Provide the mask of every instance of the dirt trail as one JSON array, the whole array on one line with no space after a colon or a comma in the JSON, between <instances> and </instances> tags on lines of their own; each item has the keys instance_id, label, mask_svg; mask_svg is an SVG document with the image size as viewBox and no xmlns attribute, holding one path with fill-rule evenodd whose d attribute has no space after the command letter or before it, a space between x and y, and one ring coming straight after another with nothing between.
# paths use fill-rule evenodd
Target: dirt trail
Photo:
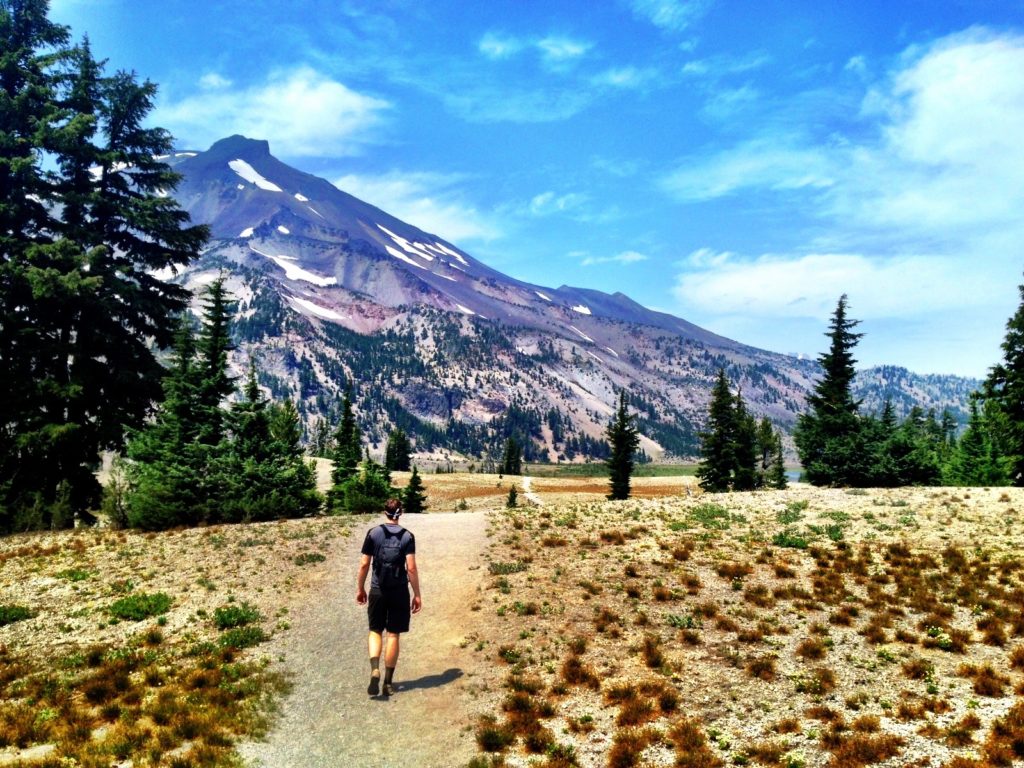
<instances>
[{"instance_id":1,"label":"dirt trail","mask_svg":"<svg viewBox=\"0 0 1024 768\"><path fill-rule=\"evenodd\" d=\"M522 477L523 493L527 500L539 506L544 506L544 501L532 490L532 478L527 475Z\"/></svg>"},{"instance_id":2,"label":"dirt trail","mask_svg":"<svg viewBox=\"0 0 1024 768\"><path fill-rule=\"evenodd\" d=\"M441 513L402 517L402 524L415 534L424 608L412 621L411 633L402 636L401 656L395 677L396 694L389 699L368 697L366 691L369 673L366 648L366 611L355 603L355 579L364 531L384 518L367 523L338 545L302 607L289 616L291 627L267 650L284 655L284 667L293 674L294 689L283 703L282 716L265 742L243 744L239 750L248 765L268 768L336 766L378 768L404 766L441 767L464 765L476 752L472 734L461 730L467 720L460 693L468 681L466 668L472 657L471 649L460 648L470 621L469 605L475 600L486 537L486 513Z\"/></svg>"}]
</instances>

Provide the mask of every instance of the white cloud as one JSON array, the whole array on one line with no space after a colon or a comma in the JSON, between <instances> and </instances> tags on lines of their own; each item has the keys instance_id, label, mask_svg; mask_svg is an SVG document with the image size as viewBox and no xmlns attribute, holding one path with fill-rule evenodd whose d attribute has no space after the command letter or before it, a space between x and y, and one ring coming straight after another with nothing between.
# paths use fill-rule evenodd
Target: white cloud
<instances>
[{"instance_id":1,"label":"white cloud","mask_svg":"<svg viewBox=\"0 0 1024 768\"><path fill-rule=\"evenodd\" d=\"M617 263L626 265L648 260L648 256L638 252L630 250L618 254L613 256L601 257L586 257L581 262L581 266L589 266L608 263Z\"/></svg>"},{"instance_id":2,"label":"white cloud","mask_svg":"<svg viewBox=\"0 0 1024 768\"><path fill-rule=\"evenodd\" d=\"M526 47L525 41L511 36L502 35L494 32L487 32L478 43L478 50L486 57L492 59L504 59L514 56Z\"/></svg>"},{"instance_id":3,"label":"white cloud","mask_svg":"<svg viewBox=\"0 0 1024 768\"><path fill-rule=\"evenodd\" d=\"M594 76L591 81L596 85L622 89L633 89L643 87L649 83L658 79L660 75L657 70L650 68L639 68L632 66L610 68Z\"/></svg>"},{"instance_id":4,"label":"white cloud","mask_svg":"<svg viewBox=\"0 0 1024 768\"><path fill-rule=\"evenodd\" d=\"M232 81L215 72L208 72L201 77L198 84L201 89L206 90L218 90L227 88L232 85Z\"/></svg>"},{"instance_id":5,"label":"white cloud","mask_svg":"<svg viewBox=\"0 0 1024 768\"><path fill-rule=\"evenodd\" d=\"M631 0L630 4L633 10L634 14L649 21L657 27L670 31L682 31L706 13L711 4L710 0Z\"/></svg>"},{"instance_id":6,"label":"white cloud","mask_svg":"<svg viewBox=\"0 0 1024 768\"><path fill-rule=\"evenodd\" d=\"M536 46L541 53L543 59L550 64L558 64L579 58L586 54L592 47L591 43L560 36L548 36L537 41Z\"/></svg>"},{"instance_id":7,"label":"white cloud","mask_svg":"<svg viewBox=\"0 0 1024 768\"><path fill-rule=\"evenodd\" d=\"M359 93L307 66L274 72L265 83L242 89L221 88L201 92L180 100L161 103L154 111L153 121L168 128L178 139L196 147L205 146L224 136L236 133L269 140L275 152L285 156L334 156L355 154L378 130L384 113L392 106L386 101Z\"/></svg>"},{"instance_id":8,"label":"white cloud","mask_svg":"<svg viewBox=\"0 0 1024 768\"><path fill-rule=\"evenodd\" d=\"M593 43L576 39L562 35L550 35L543 37L518 37L488 30L479 41L477 47L481 54L490 59L497 60L509 59L527 50L531 49L537 52L542 62L549 68L560 69L582 57L593 47Z\"/></svg>"},{"instance_id":9,"label":"white cloud","mask_svg":"<svg viewBox=\"0 0 1024 768\"><path fill-rule=\"evenodd\" d=\"M502 237L504 233L498 217L482 212L464 200L457 187L464 177L459 175L422 172L392 171L381 175L344 175L333 182L338 188L368 202L409 223L452 242L462 242L470 240L490 240Z\"/></svg>"},{"instance_id":10,"label":"white cloud","mask_svg":"<svg viewBox=\"0 0 1024 768\"><path fill-rule=\"evenodd\" d=\"M570 193L559 195L552 191L547 191L534 196L527 207L529 213L535 216L543 216L564 213L577 207L586 201L586 196L578 193Z\"/></svg>"},{"instance_id":11,"label":"white cloud","mask_svg":"<svg viewBox=\"0 0 1024 768\"><path fill-rule=\"evenodd\" d=\"M690 255L691 262L699 269L679 275L673 291L676 298L687 306L712 315L744 314L760 318L785 318L802 317L823 320L831 314L840 295L847 293L856 304L858 318L903 318L916 316L923 312L983 305L994 279L964 267L962 261L946 257L911 256L884 260L872 259L859 254L766 255L754 260L739 260L732 254L716 254L708 248Z\"/></svg>"},{"instance_id":12,"label":"white cloud","mask_svg":"<svg viewBox=\"0 0 1024 768\"><path fill-rule=\"evenodd\" d=\"M699 201L723 197L747 188L764 187L776 190L790 190L827 187L833 184L832 160L825 151L778 138L752 139L729 150L687 160L680 168L663 178L661 187L682 201Z\"/></svg>"}]
</instances>

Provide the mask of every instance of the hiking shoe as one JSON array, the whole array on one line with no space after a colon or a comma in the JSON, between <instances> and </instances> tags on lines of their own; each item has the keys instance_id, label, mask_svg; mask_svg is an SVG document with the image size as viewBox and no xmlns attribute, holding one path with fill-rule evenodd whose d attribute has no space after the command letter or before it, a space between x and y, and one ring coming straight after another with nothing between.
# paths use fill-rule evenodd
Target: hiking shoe
<instances>
[{"instance_id":1,"label":"hiking shoe","mask_svg":"<svg viewBox=\"0 0 1024 768\"><path fill-rule=\"evenodd\" d=\"M388 697L394 694L394 688L393 684L389 683L385 683L383 686L383 696Z\"/></svg>"},{"instance_id":2,"label":"hiking shoe","mask_svg":"<svg viewBox=\"0 0 1024 768\"><path fill-rule=\"evenodd\" d=\"M369 684L367 688L367 693L372 696L377 696L379 693L380 680L379 676L372 676Z\"/></svg>"}]
</instances>

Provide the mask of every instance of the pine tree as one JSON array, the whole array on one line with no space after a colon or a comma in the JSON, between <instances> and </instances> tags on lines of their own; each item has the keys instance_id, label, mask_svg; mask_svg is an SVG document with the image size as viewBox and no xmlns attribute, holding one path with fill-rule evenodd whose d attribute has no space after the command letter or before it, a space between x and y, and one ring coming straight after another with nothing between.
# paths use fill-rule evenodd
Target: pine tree
<instances>
[{"instance_id":1,"label":"pine tree","mask_svg":"<svg viewBox=\"0 0 1024 768\"><path fill-rule=\"evenodd\" d=\"M640 443L639 433L635 423L635 416L629 413L627 395L624 389L619 391L618 405L606 430L606 435L610 449L610 458L606 461L609 471L610 491L607 498L611 500L629 499L631 478L634 467L634 455Z\"/></svg>"},{"instance_id":2,"label":"pine tree","mask_svg":"<svg viewBox=\"0 0 1024 768\"><path fill-rule=\"evenodd\" d=\"M315 489L315 473L303 458L297 412L291 400L272 407L263 396L257 382L255 371L251 369L244 390L244 398L232 404L227 420L230 437L220 463L222 488L220 518L222 522L245 522L300 517L315 514L320 507L320 498Z\"/></svg>"},{"instance_id":3,"label":"pine tree","mask_svg":"<svg viewBox=\"0 0 1024 768\"><path fill-rule=\"evenodd\" d=\"M401 499L403 510L407 513L421 513L425 511L427 507L426 502L426 496L422 479L419 475L417 468L414 465L409 482L402 494Z\"/></svg>"},{"instance_id":4,"label":"pine tree","mask_svg":"<svg viewBox=\"0 0 1024 768\"><path fill-rule=\"evenodd\" d=\"M788 484L784 461L783 443L781 434L775 432L771 462L766 475L765 483L768 487L779 490L783 490L787 488Z\"/></svg>"},{"instance_id":5,"label":"pine tree","mask_svg":"<svg viewBox=\"0 0 1024 768\"><path fill-rule=\"evenodd\" d=\"M734 402L733 422L734 426L734 444L733 489L739 491L751 491L759 487L757 444L757 423L746 407L741 394L737 393Z\"/></svg>"},{"instance_id":6,"label":"pine tree","mask_svg":"<svg viewBox=\"0 0 1024 768\"><path fill-rule=\"evenodd\" d=\"M217 445L224 436L223 412L221 407L226 398L235 391L235 380L228 373L228 354L232 348L229 332L234 306L227 296L222 277L210 283L203 293L203 321L197 344L199 359L199 377L198 403L204 428L199 440L210 445Z\"/></svg>"},{"instance_id":7,"label":"pine tree","mask_svg":"<svg viewBox=\"0 0 1024 768\"><path fill-rule=\"evenodd\" d=\"M508 508L516 508L518 504L517 497L518 499L518 494L516 486L513 484L510 488L508 495L507 495L505 507Z\"/></svg>"},{"instance_id":8,"label":"pine tree","mask_svg":"<svg viewBox=\"0 0 1024 768\"><path fill-rule=\"evenodd\" d=\"M757 426L756 445L756 466L758 478L758 487L769 485L768 476L772 464L776 442L776 433L768 417L763 417Z\"/></svg>"},{"instance_id":9,"label":"pine tree","mask_svg":"<svg viewBox=\"0 0 1024 768\"><path fill-rule=\"evenodd\" d=\"M152 278L151 272L169 265L190 263L207 236L205 227L186 227L188 217L168 193L179 178L153 156L167 154L172 142L164 130L139 128L150 110L155 87L123 72L106 78L86 43L70 48L66 29L49 21L44 0L0 4L0 146L0 317L0 376L8 393L0 407L0 529L54 526L45 509L53 502L78 514L97 502L99 487L92 475L100 450L121 447L126 427L141 427L153 400L160 396L162 371L149 345L169 347L174 335L172 317L185 307L187 290ZM60 524L71 523L62 512Z\"/></svg>"},{"instance_id":10,"label":"pine tree","mask_svg":"<svg viewBox=\"0 0 1024 768\"><path fill-rule=\"evenodd\" d=\"M395 429L389 435L385 453L385 467L390 471L409 471L411 466L410 447L408 438L402 429Z\"/></svg>"},{"instance_id":11,"label":"pine tree","mask_svg":"<svg viewBox=\"0 0 1024 768\"><path fill-rule=\"evenodd\" d=\"M731 488L733 471L736 463L735 438L735 418L734 401L724 369L720 369L711 397L707 429L700 433L702 458L696 472L701 488L709 492L725 492Z\"/></svg>"},{"instance_id":12,"label":"pine tree","mask_svg":"<svg viewBox=\"0 0 1024 768\"><path fill-rule=\"evenodd\" d=\"M343 396L340 420L334 436L333 467L331 476L332 480L332 487L328 494L328 507L333 511L344 511L344 502L342 496L342 487L346 482L357 474L362 451L361 434L352 409L350 394L346 392Z\"/></svg>"},{"instance_id":13,"label":"pine tree","mask_svg":"<svg viewBox=\"0 0 1024 768\"><path fill-rule=\"evenodd\" d=\"M1008 475L1013 485L1024 486L1024 284L1019 289L1021 303L1014 315L1007 321L1005 338L1001 346L1003 353L1003 361L992 367L982 387L981 396L998 414L998 418L991 418L990 422L995 431L995 450L1005 457Z\"/></svg>"},{"instance_id":14,"label":"pine tree","mask_svg":"<svg viewBox=\"0 0 1024 768\"><path fill-rule=\"evenodd\" d=\"M505 442L501 467L501 473L505 475L522 475L522 450L518 442L515 437L509 436Z\"/></svg>"},{"instance_id":15,"label":"pine tree","mask_svg":"<svg viewBox=\"0 0 1024 768\"><path fill-rule=\"evenodd\" d=\"M944 469L943 480L946 484L960 486L999 486L1008 484L1008 477L1004 460L996 452L990 422L983 414L979 404L979 398L975 395L970 402L970 415L967 428L950 453L949 459Z\"/></svg>"},{"instance_id":16,"label":"pine tree","mask_svg":"<svg viewBox=\"0 0 1024 768\"><path fill-rule=\"evenodd\" d=\"M813 485L864 485L871 473L872 458L869 454L865 431L858 410L860 402L852 397L851 386L855 373L852 351L863 334L852 332L860 322L847 318L847 298L845 293L839 300L826 335L830 340L830 349L819 358L824 375L807 399L810 411L800 416L794 436L801 461L808 479Z\"/></svg>"}]
</instances>

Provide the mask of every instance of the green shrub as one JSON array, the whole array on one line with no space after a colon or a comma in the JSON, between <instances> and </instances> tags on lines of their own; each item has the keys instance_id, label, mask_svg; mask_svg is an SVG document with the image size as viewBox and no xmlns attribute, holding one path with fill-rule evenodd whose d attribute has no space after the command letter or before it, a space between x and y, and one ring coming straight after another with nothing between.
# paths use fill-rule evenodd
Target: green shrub
<instances>
[{"instance_id":1,"label":"green shrub","mask_svg":"<svg viewBox=\"0 0 1024 768\"><path fill-rule=\"evenodd\" d=\"M114 618L132 621L138 621L166 613L172 604L172 599L165 593L148 594L144 593L135 593L116 601L110 606L109 611Z\"/></svg>"},{"instance_id":2,"label":"green shrub","mask_svg":"<svg viewBox=\"0 0 1024 768\"><path fill-rule=\"evenodd\" d=\"M24 606L10 604L12 605L0 605L0 626L4 626L33 617L35 614L28 608Z\"/></svg>"},{"instance_id":3,"label":"green shrub","mask_svg":"<svg viewBox=\"0 0 1024 768\"><path fill-rule=\"evenodd\" d=\"M488 567L491 575L504 575L521 572L527 570L527 563L520 561L514 561L512 562L491 562Z\"/></svg>"},{"instance_id":4,"label":"green shrub","mask_svg":"<svg viewBox=\"0 0 1024 768\"><path fill-rule=\"evenodd\" d=\"M787 529L776 534L773 538L772 542L775 546L787 548L804 549L808 549L808 543L807 539L800 536L794 532Z\"/></svg>"},{"instance_id":5,"label":"green shrub","mask_svg":"<svg viewBox=\"0 0 1024 768\"><path fill-rule=\"evenodd\" d=\"M221 647L242 649L254 646L268 639L267 635L261 627L257 626L243 626L226 630L220 636L217 642Z\"/></svg>"},{"instance_id":6,"label":"green shrub","mask_svg":"<svg viewBox=\"0 0 1024 768\"><path fill-rule=\"evenodd\" d=\"M299 566L313 563L322 562L326 559L324 555L317 553L309 552L305 552L298 555L294 558L294 563Z\"/></svg>"},{"instance_id":7,"label":"green shrub","mask_svg":"<svg viewBox=\"0 0 1024 768\"><path fill-rule=\"evenodd\" d=\"M73 582L78 582L88 579L92 575L90 571L82 569L75 568L62 571L56 574L58 578L61 578Z\"/></svg>"},{"instance_id":8,"label":"green shrub","mask_svg":"<svg viewBox=\"0 0 1024 768\"><path fill-rule=\"evenodd\" d=\"M245 626L260 620L261 616L256 608L246 603L239 605L227 605L214 610L214 622L217 628L221 630Z\"/></svg>"}]
</instances>

